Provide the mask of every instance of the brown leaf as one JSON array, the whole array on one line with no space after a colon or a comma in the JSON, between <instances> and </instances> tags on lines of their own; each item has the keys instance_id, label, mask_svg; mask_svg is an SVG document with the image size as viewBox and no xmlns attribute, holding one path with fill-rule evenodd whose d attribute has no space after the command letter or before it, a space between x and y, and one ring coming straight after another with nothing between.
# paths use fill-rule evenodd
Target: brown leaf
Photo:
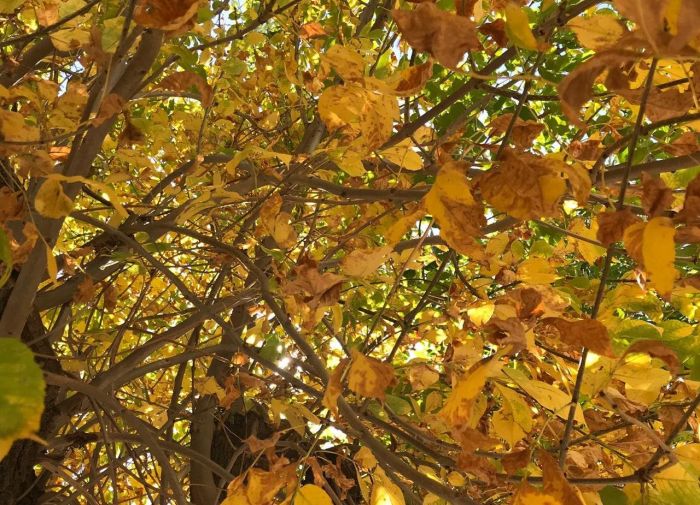
<instances>
[{"instance_id":1,"label":"brown leaf","mask_svg":"<svg viewBox=\"0 0 700 505\"><path fill-rule=\"evenodd\" d=\"M700 145L698 142L698 133L693 131L689 131L684 133L670 144L665 144L661 146L664 151L676 157L692 154L700 151Z\"/></svg>"},{"instance_id":2,"label":"brown leaf","mask_svg":"<svg viewBox=\"0 0 700 505\"><path fill-rule=\"evenodd\" d=\"M526 449L524 450L514 451L503 456L501 462L507 474L512 475L516 474L518 470L526 467L530 462L530 450Z\"/></svg>"},{"instance_id":3,"label":"brown leaf","mask_svg":"<svg viewBox=\"0 0 700 505\"><path fill-rule=\"evenodd\" d=\"M421 65L412 66L398 73L396 77L388 82L393 92L398 96L409 96L417 93L421 90L432 75L433 65L433 61L429 60Z\"/></svg>"},{"instance_id":4,"label":"brown leaf","mask_svg":"<svg viewBox=\"0 0 700 505\"><path fill-rule=\"evenodd\" d=\"M646 214L650 217L655 217L664 213L673 200L673 193L659 177L650 175L645 172L642 175L643 190L642 199L642 206Z\"/></svg>"},{"instance_id":5,"label":"brown leaf","mask_svg":"<svg viewBox=\"0 0 700 505\"><path fill-rule=\"evenodd\" d=\"M550 158L546 158L525 152L517 152L511 149L505 149L498 165L482 174L479 183L483 197L490 205L519 219L534 219L557 216L560 212L560 201L566 192L566 183L562 175L563 162Z\"/></svg>"},{"instance_id":6,"label":"brown leaf","mask_svg":"<svg viewBox=\"0 0 700 505\"><path fill-rule=\"evenodd\" d=\"M299 34L300 38L307 40L310 39L322 37L327 35L327 33L320 23L316 22L310 22L301 26L300 32Z\"/></svg>"},{"instance_id":7,"label":"brown leaf","mask_svg":"<svg viewBox=\"0 0 700 505\"><path fill-rule=\"evenodd\" d=\"M466 17L459 16L443 11L433 3L421 3L412 11L393 9L392 15L403 37L409 45L418 51L424 51L430 54L443 65L449 68L456 68L466 51L474 49L481 49L481 45L476 35L476 29L474 23Z\"/></svg>"},{"instance_id":8,"label":"brown leaf","mask_svg":"<svg viewBox=\"0 0 700 505\"><path fill-rule=\"evenodd\" d=\"M675 88L670 90L662 91L652 87L646 102L645 115L652 121L661 121L686 114L694 104L693 94L690 92L682 92ZM631 90L621 89L616 89L615 92L623 97L631 103L635 105L641 105L644 89L640 89Z\"/></svg>"},{"instance_id":9,"label":"brown leaf","mask_svg":"<svg viewBox=\"0 0 700 505\"><path fill-rule=\"evenodd\" d=\"M569 146L568 153L575 159L583 161L595 161L602 155L603 149L599 147L601 142L598 140L591 139L584 142L578 141L573 141Z\"/></svg>"},{"instance_id":10,"label":"brown leaf","mask_svg":"<svg viewBox=\"0 0 700 505\"><path fill-rule=\"evenodd\" d=\"M202 104L205 106L211 105L213 98L213 91L205 79L200 75L190 71L182 71L170 75L161 80L157 88L176 92L177 93L184 93L192 90L196 90L201 98Z\"/></svg>"},{"instance_id":11,"label":"brown leaf","mask_svg":"<svg viewBox=\"0 0 700 505\"><path fill-rule=\"evenodd\" d=\"M683 208L676 217L677 220L688 225L692 225L696 226L700 225L700 173L687 185Z\"/></svg>"},{"instance_id":12,"label":"brown leaf","mask_svg":"<svg viewBox=\"0 0 700 505\"><path fill-rule=\"evenodd\" d=\"M507 296L508 302L513 302L517 312L518 317L522 319L527 319L541 315L544 311L543 297L541 293L535 289L531 288L522 288L510 292Z\"/></svg>"},{"instance_id":13,"label":"brown leaf","mask_svg":"<svg viewBox=\"0 0 700 505\"><path fill-rule=\"evenodd\" d=\"M305 303L311 308L314 309L320 306L329 306L335 304L339 298L341 285L345 278L336 274L328 272L321 274L318 269L315 262L310 260L306 260L294 269L296 276L295 280L286 284L283 289L285 294L292 295L296 297Z\"/></svg>"},{"instance_id":14,"label":"brown leaf","mask_svg":"<svg viewBox=\"0 0 700 505\"><path fill-rule=\"evenodd\" d=\"M662 342L653 340L638 340L628 347L629 348L625 351L625 355L632 353L644 353L649 355L652 357L660 359L668 366L670 372L675 376L679 374L682 370L682 366L680 361L673 350L668 347Z\"/></svg>"},{"instance_id":15,"label":"brown leaf","mask_svg":"<svg viewBox=\"0 0 700 505\"><path fill-rule=\"evenodd\" d=\"M86 303L94 299L96 292L97 286L91 278L86 276L78 286L73 296L73 300L77 303Z\"/></svg>"},{"instance_id":16,"label":"brown leaf","mask_svg":"<svg viewBox=\"0 0 700 505\"><path fill-rule=\"evenodd\" d=\"M98 127L122 111L127 101L121 96L112 92L102 101L97 116L91 120L91 125Z\"/></svg>"},{"instance_id":17,"label":"brown leaf","mask_svg":"<svg viewBox=\"0 0 700 505\"><path fill-rule=\"evenodd\" d=\"M270 438L261 440L254 435L251 435L247 438L243 440L248 446L251 453L256 453L275 447L281 435L281 432L275 432Z\"/></svg>"},{"instance_id":18,"label":"brown leaf","mask_svg":"<svg viewBox=\"0 0 700 505\"><path fill-rule=\"evenodd\" d=\"M523 120L517 117L512 128L509 140L517 147L529 147L535 139L544 129L544 124L529 120ZM505 133L513 117L513 113L507 113L492 119L489 125L494 135L501 135Z\"/></svg>"},{"instance_id":19,"label":"brown leaf","mask_svg":"<svg viewBox=\"0 0 700 505\"><path fill-rule=\"evenodd\" d=\"M512 345L511 354L514 354L526 348L527 346L526 329L522 322L516 318L510 318L505 319L492 318L484 328L489 341L497 345L502 346Z\"/></svg>"},{"instance_id":20,"label":"brown leaf","mask_svg":"<svg viewBox=\"0 0 700 505\"><path fill-rule=\"evenodd\" d=\"M661 5L658 9L650 8L647 0L615 0L612 2L621 15L635 22L639 30L650 45L658 52L661 46L666 46L666 41L663 17L660 15Z\"/></svg>"},{"instance_id":21,"label":"brown leaf","mask_svg":"<svg viewBox=\"0 0 700 505\"><path fill-rule=\"evenodd\" d=\"M505 21L499 18L492 22L484 23L478 28L479 32L485 35L490 36L499 47L507 47L509 44L509 40L505 30Z\"/></svg>"},{"instance_id":22,"label":"brown leaf","mask_svg":"<svg viewBox=\"0 0 700 505\"><path fill-rule=\"evenodd\" d=\"M193 19L198 9L201 0L139 0L134 10L134 20L139 24L147 28L154 28L166 32L177 32L188 25Z\"/></svg>"},{"instance_id":23,"label":"brown leaf","mask_svg":"<svg viewBox=\"0 0 700 505\"><path fill-rule=\"evenodd\" d=\"M638 53L621 51L598 52L594 57L579 65L562 80L558 86L558 90L561 102L562 111L573 124L582 128L586 126L579 118L580 109L592 96L592 87L595 81L605 70L618 68L625 63L638 59Z\"/></svg>"},{"instance_id":24,"label":"brown leaf","mask_svg":"<svg viewBox=\"0 0 700 505\"><path fill-rule=\"evenodd\" d=\"M606 247L613 243L622 240L625 229L632 225L642 221L627 208L620 211L606 212L598 214L597 218L599 227L597 234L597 240Z\"/></svg>"},{"instance_id":25,"label":"brown leaf","mask_svg":"<svg viewBox=\"0 0 700 505\"><path fill-rule=\"evenodd\" d=\"M676 233L674 237L675 242L679 244L691 244L700 243L700 226L685 226L676 229Z\"/></svg>"},{"instance_id":26,"label":"brown leaf","mask_svg":"<svg viewBox=\"0 0 700 505\"><path fill-rule=\"evenodd\" d=\"M594 319L568 320L561 318L550 317L542 320L543 324L554 327L558 330L560 340L568 345L579 348L586 347L597 354L610 357L615 357L612 350L610 337L607 328L600 322Z\"/></svg>"}]
</instances>

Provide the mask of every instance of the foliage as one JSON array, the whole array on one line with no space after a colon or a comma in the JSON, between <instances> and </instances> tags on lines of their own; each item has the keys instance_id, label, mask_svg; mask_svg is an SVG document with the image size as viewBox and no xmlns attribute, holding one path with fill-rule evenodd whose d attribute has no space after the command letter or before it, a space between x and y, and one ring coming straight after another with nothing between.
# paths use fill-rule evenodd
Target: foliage
<instances>
[{"instance_id":1,"label":"foliage","mask_svg":"<svg viewBox=\"0 0 700 505\"><path fill-rule=\"evenodd\" d=\"M604 505L699 502L700 448L696 410L700 404L700 162L700 3L695 0L497 0L381 1L291 0L1 0L0 10L0 457L0 503L312 504L496 504Z\"/></svg>"}]
</instances>

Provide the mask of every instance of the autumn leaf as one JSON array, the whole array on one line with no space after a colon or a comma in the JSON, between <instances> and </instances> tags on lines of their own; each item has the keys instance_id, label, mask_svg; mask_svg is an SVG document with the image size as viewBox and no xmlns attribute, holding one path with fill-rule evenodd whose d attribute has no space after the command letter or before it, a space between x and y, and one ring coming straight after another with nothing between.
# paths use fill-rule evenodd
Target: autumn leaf
<instances>
[{"instance_id":1,"label":"autumn leaf","mask_svg":"<svg viewBox=\"0 0 700 505\"><path fill-rule=\"evenodd\" d=\"M579 16L570 21L567 25L576 35L581 45L588 49L597 50L613 48L627 30L621 22L612 15L601 13L588 16Z\"/></svg>"},{"instance_id":2,"label":"autumn leaf","mask_svg":"<svg viewBox=\"0 0 700 505\"><path fill-rule=\"evenodd\" d=\"M686 189L686 193L682 210L677 215L676 219L688 225L700 225L700 173L689 183Z\"/></svg>"},{"instance_id":3,"label":"autumn leaf","mask_svg":"<svg viewBox=\"0 0 700 505\"><path fill-rule=\"evenodd\" d=\"M661 179L650 175L645 172L642 175L643 192L642 193L642 206L646 214L650 217L656 217L662 214L673 201L673 195L671 189L667 187Z\"/></svg>"},{"instance_id":4,"label":"autumn leaf","mask_svg":"<svg viewBox=\"0 0 700 505\"><path fill-rule=\"evenodd\" d=\"M610 212L610 211L598 214L597 218L599 226L596 234L597 240L607 247L616 242L622 240L625 230L629 227L640 222L640 219L631 212L629 208L624 209Z\"/></svg>"},{"instance_id":5,"label":"autumn leaf","mask_svg":"<svg viewBox=\"0 0 700 505\"><path fill-rule=\"evenodd\" d=\"M432 75L433 71L433 63L430 59L422 64L409 67L393 75L386 81L386 85L389 91L398 96L410 96L419 93L423 88Z\"/></svg>"},{"instance_id":6,"label":"autumn leaf","mask_svg":"<svg viewBox=\"0 0 700 505\"><path fill-rule=\"evenodd\" d=\"M188 24L195 15L200 4L200 0L139 0L134 10L134 20L139 24L147 28L153 28L167 32L177 32Z\"/></svg>"},{"instance_id":7,"label":"autumn leaf","mask_svg":"<svg viewBox=\"0 0 700 505\"><path fill-rule=\"evenodd\" d=\"M561 172L561 166L556 160L548 160L529 153L518 153L505 149L501 160L496 167L486 171L480 179L479 184L483 196L486 201L497 209L506 212L512 216L521 219L535 219L548 216L556 216L559 212L559 204L566 191L566 183Z\"/></svg>"},{"instance_id":8,"label":"autumn leaf","mask_svg":"<svg viewBox=\"0 0 700 505\"><path fill-rule=\"evenodd\" d=\"M44 393L45 385L41 368L35 363L33 354L29 348L18 340L10 338L0 338L0 404L3 413L0 425L0 461L8 453L13 442L18 439L27 438L39 440L35 433L38 431L42 413L44 409Z\"/></svg>"},{"instance_id":9,"label":"autumn leaf","mask_svg":"<svg viewBox=\"0 0 700 505\"><path fill-rule=\"evenodd\" d=\"M341 268L343 273L351 277L366 278L374 274L379 267L384 264L392 250L392 246L383 246L381 247L362 249L357 249L352 251L344 257L341 263Z\"/></svg>"},{"instance_id":10,"label":"autumn leaf","mask_svg":"<svg viewBox=\"0 0 700 505\"><path fill-rule=\"evenodd\" d=\"M494 357L485 359L478 363L466 374L457 381L440 412L440 416L454 429L458 429L464 425L468 425L472 420L473 409L474 403L477 397L482 391L488 379L495 377L504 365L504 362L499 359L499 355Z\"/></svg>"},{"instance_id":11,"label":"autumn leaf","mask_svg":"<svg viewBox=\"0 0 700 505\"><path fill-rule=\"evenodd\" d=\"M121 112L126 102L122 96L112 93L105 97L100 106L97 116L91 120L92 125L98 127L113 117Z\"/></svg>"},{"instance_id":12,"label":"autumn leaf","mask_svg":"<svg viewBox=\"0 0 700 505\"><path fill-rule=\"evenodd\" d=\"M332 505L332 501L330 497L321 487L311 484L306 484L298 489L294 498L293 505Z\"/></svg>"},{"instance_id":13,"label":"autumn leaf","mask_svg":"<svg viewBox=\"0 0 700 505\"><path fill-rule=\"evenodd\" d=\"M625 247L631 256L648 275L650 281L660 295L666 297L670 295L677 273L674 265L675 257L675 245L674 241L675 229L670 218L662 217L655 217L647 223L637 223L625 229L623 240Z\"/></svg>"},{"instance_id":14,"label":"autumn leaf","mask_svg":"<svg viewBox=\"0 0 700 505\"><path fill-rule=\"evenodd\" d=\"M540 449L538 456L543 473L543 481L544 485L541 490L534 487L525 480L520 486L515 496L513 505L586 505L579 491L567 481L556 460L549 454Z\"/></svg>"},{"instance_id":15,"label":"autumn leaf","mask_svg":"<svg viewBox=\"0 0 700 505\"><path fill-rule=\"evenodd\" d=\"M476 26L468 18L448 13L442 10L433 3L426 2L420 4L411 11L393 9L392 16L406 42L418 51L428 52L441 64L450 68L456 68L466 51L482 48L476 34Z\"/></svg>"},{"instance_id":16,"label":"autumn leaf","mask_svg":"<svg viewBox=\"0 0 700 505\"><path fill-rule=\"evenodd\" d=\"M338 413L337 403L338 399L342 393L343 387L342 380L349 361L346 359L340 362L330 375L328 383L322 399L323 406L329 409L336 417Z\"/></svg>"},{"instance_id":17,"label":"autumn leaf","mask_svg":"<svg viewBox=\"0 0 700 505\"><path fill-rule=\"evenodd\" d=\"M645 353L655 358L658 358L665 362L668 367L670 372L675 376L679 374L682 369L681 363L674 351L661 342L652 340L637 340L626 349L625 355L632 353Z\"/></svg>"},{"instance_id":18,"label":"autumn leaf","mask_svg":"<svg viewBox=\"0 0 700 505\"><path fill-rule=\"evenodd\" d=\"M396 382L394 369L390 364L381 362L375 358L368 357L353 349L352 356L352 361L348 374L348 388L359 395L371 398L376 398L381 400L385 400L385 390Z\"/></svg>"},{"instance_id":19,"label":"autumn leaf","mask_svg":"<svg viewBox=\"0 0 700 505\"><path fill-rule=\"evenodd\" d=\"M62 183L54 178L48 178L42 184L36 194L34 204L38 213L45 217L55 219L59 219L65 217L71 213L74 205L71 199L64 193Z\"/></svg>"},{"instance_id":20,"label":"autumn leaf","mask_svg":"<svg viewBox=\"0 0 700 505\"><path fill-rule=\"evenodd\" d=\"M510 1L505 4L505 28L507 36L513 44L524 49L535 51L539 50L541 46L538 42L529 26L529 22L526 10L514 2Z\"/></svg>"},{"instance_id":21,"label":"autumn leaf","mask_svg":"<svg viewBox=\"0 0 700 505\"><path fill-rule=\"evenodd\" d=\"M614 357L611 345L611 340L607 329L601 322L594 319L569 320L561 318L544 318L542 321L543 324L554 328L558 331L559 339L566 344L580 349L586 347L597 354L610 357Z\"/></svg>"},{"instance_id":22,"label":"autumn leaf","mask_svg":"<svg viewBox=\"0 0 700 505\"><path fill-rule=\"evenodd\" d=\"M435 219L441 228L441 234L445 241L458 252L477 258L481 257L480 247L474 238L481 234L481 229L485 224L484 209L474 198L471 191L469 181L465 175L466 163L449 162L442 166L433 185L425 198L425 208Z\"/></svg>"},{"instance_id":23,"label":"autumn leaf","mask_svg":"<svg viewBox=\"0 0 700 505\"><path fill-rule=\"evenodd\" d=\"M204 78L198 74L190 71L183 71L174 73L167 76L158 83L157 88L170 91L181 94L184 94L192 90L196 90L199 95L203 105L207 106L211 105L213 98L213 90Z\"/></svg>"},{"instance_id":24,"label":"autumn leaf","mask_svg":"<svg viewBox=\"0 0 700 505\"><path fill-rule=\"evenodd\" d=\"M297 240L297 235L291 224L292 217L289 213L281 211L283 202L280 194L278 192L264 202L260 210L260 222L265 234L271 236L280 248L288 248L294 246Z\"/></svg>"},{"instance_id":25,"label":"autumn leaf","mask_svg":"<svg viewBox=\"0 0 700 505\"><path fill-rule=\"evenodd\" d=\"M508 113L499 116L492 120L489 125L494 135L501 135L506 132L510 123L514 122L511 131L510 139L515 146L524 148L530 146L535 139L544 129L545 125L531 120L526 121L518 118L513 122L513 113Z\"/></svg>"},{"instance_id":26,"label":"autumn leaf","mask_svg":"<svg viewBox=\"0 0 700 505\"><path fill-rule=\"evenodd\" d=\"M334 304L338 300L341 285L345 278L336 274L329 272L320 273L314 261L306 261L294 268L296 278L284 285L284 293L295 296L312 308L320 306L329 306Z\"/></svg>"}]
</instances>

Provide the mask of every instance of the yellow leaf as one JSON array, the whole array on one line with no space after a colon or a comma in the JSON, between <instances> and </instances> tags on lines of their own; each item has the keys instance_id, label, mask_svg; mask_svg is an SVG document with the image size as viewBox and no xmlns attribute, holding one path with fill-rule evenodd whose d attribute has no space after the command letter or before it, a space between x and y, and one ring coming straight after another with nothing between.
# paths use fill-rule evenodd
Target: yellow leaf
<instances>
[{"instance_id":1,"label":"yellow leaf","mask_svg":"<svg viewBox=\"0 0 700 505\"><path fill-rule=\"evenodd\" d=\"M577 17L570 21L567 26L575 33L581 45L585 48L595 50L613 47L626 31L620 21L613 16L608 14L594 14L588 17Z\"/></svg>"},{"instance_id":2,"label":"yellow leaf","mask_svg":"<svg viewBox=\"0 0 700 505\"><path fill-rule=\"evenodd\" d=\"M499 358L498 354L489 359L483 360L472 367L472 369L463 377L459 380L447 399L444 406L440 412L440 414L450 426L455 427L469 423L472 414L474 402L482 391L488 379L496 375L500 371L504 364Z\"/></svg>"},{"instance_id":3,"label":"yellow leaf","mask_svg":"<svg viewBox=\"0 0 700 505\"><path fill-rule=\"evenodd\" d=\"M533 417L529 406L520 395L508 388L497 384L496 389L501 395L503 400L501 408L495 412L492 420L496 433L513 447L521 440L532 430L533 422Z\"/></svg>"},{"instance_id":4,"label":"yellow leaf","mask_svg":"<svg viewBox=\"0 0 700 505\"><path fill-rule=\"evenodd\" d=\"M321 487L312 484L308 484L301 487L296 493L293 503L295 505L332 505L332 501L330 497Z\"/></svg>"},{"instance_id":5,"label":"yellow leaf","mask_svg":"<svg viewBox=\"0 0 700 505\"><path fill-rule=\"evenodd\" d=\"M375 479L370 498L370 505L405 505L405 501L400 488L388 478L381 467L377 467L374 474L374 481Z\"/></svg>"},{"instance_id":6,"label":"yellow leaf","mask_svg":"<svg viewBox=\"0 0 700 505\"><path fill-rule=\"evenodd\" d=\"M4 140L16 142L34 142L39 140L39 128L25 123L24 115L20 113L6 110L0 109L0 134Z\"/></svg>"},{"instance_id":7,"label":"yellow leaf","mask_svg":"<svg viewBox=\"0 0 700 505\"><path fill-rule=\"evenodd\" d=\"M481 234L481 229L486 223L483 206L473 198L466 172L468 168L467 163L451 161L442 166L433 185L424 200L426 209L435 219L441 228L441 235L448 245L458 252L477 258L483 257L483 252L475 237Z\"/></svg>"},{"instance_id":8,"label":"yellow leaf","mask_svg":"<svg viewBox=\"0 0 700 505\"><path fill-rule=\"evenodd\" d=\"M514 2L510 2L505 5L506 28L506 33L513 44L522 48L535 51L539 50L539 45L530 28L527 14L523 7Z\"/></svg>"},{"instance_id":9,"label":"yellow leaf","mask_svg":"<svg viewBox=\"0 0 700 505\"><path fill-rule=\"evenodd\" d=\"M352 361L348 375L348 388L359 395L383 400L385 397L385 390L395 382L394 368L390 364L382 362L374 358L368 357L354 349L352 352Z\"/></svg>"},{"instance_id":10,"label":"yellow leaf","mask_svg":"<svg viewBox=\"0 0 700 505\"><path fill-rule=\"evenodd\" d=\"M574 240L576 247L583 258L587 263L592 264L605 254L605 248L596 245L586 241L574 238ZM572 224L569 228L571 232L595 242L597 240L598 226L597 219L592 219L590 228L587 227L582 219L578 218L572 222Z\"/></svg>"},{"instance_id":11,"label":"yellow leaf","mask_svg":"<svg viewBox=\"0 0 700 505\"><path fill-rule=\"evenodd\" d=\"M579 490L573 486L567 481L556 460L549 454L541 450L538 454L543 472L543 489L536 489L526 481L522 483L517 492L514 500L513 505L586 505Z\"/></svg>"},{"instance_id":12,"label":"yellow leaf","mask_svg":"<svg viewBox=\"0 0 700 505\"><path fill-rule=\"evenodd\" d=\"M504 370L505 375L512 380L529 395L542 406L551 411L563 419L567 419L571 400L570 395L564 392L554 385L546 383L541 381L529 379L523 375L512 370ZM585 424L581 408L577 406L574 420L582 424Z\"/></svg>"},{"instance_id":13,"label":"yellow leaf","mask_svg":"<svg viewBox=\"0 0 700 505\"><path fill-rule=\"evenodd\" d=\"M331 160L337 164L339 168L352 177L360 177L364 175L366 171L362 162L362 156L359 154L350 150L345 150L344 152L330 155Z\"/></svg>"},{"instance_id":14,"label":"yellow leaf","mask_svg":"<svg viewBox=\"0 0 700 505\"><path fill-rule=\"evenodd\" d=\"M413 226L416 222L424 216L425 212L421 207L411 212L410 212L400 218L389 227L385 234L385 238L389 244L394 245L399 242L402 238Z\"/></svg>"},{"instance_id":15,"label":"yellow leaf","mask_svg":"<svg viewBox=\"0 0 700 505\"><path fill-rule=\"evenodd\" d=\"M341 45L335 45L327 51L324 57L324 61L328 63L344 81L361 80L364 75L365 63L361 55L355 50L349 47Z\"/></svg>"},{"instance_id":16,"label":"yellow leaf","mask_svg":"<svg viewBox=\"0 0 700 505\"><path fill-rule=\"evenodd\" d=\"M392 250L392 246L383 246L381 247L354 250L344 257L341 263L341 268L343 273L351 277L366 278L374 274L379 267L385 262Z\"/></svg>"},{"instance_id":17,"label":"yellow leaf","mask_svg":"<svg viewBox=\"0 0 700 505\"><path fill-rule=\"evenodd\" d=\"M353 458L360 466L366 469L371 470L377 466L377 461L371 450L366 447L361 447L359 451L357 452Z\"/></svg>"},{"instance_id":18,"label":"yellow leaf","mask_svg":"<svg viewBox=\"0 0 700 505\"><path fill-rule=\"evenodd\" d=\"M379 151L379 153L382 157L404 169L411 171L415 171L420 170L423 166L423 161L419 154L413 150L413 143L410 138L404 140L392 147Z\"/></svg>"},{"instance_id":19,"label":"yellow leaf","mask_svg":"<svg viewBox=\"0 0 700 505\"><path fill-rule=\"evenodd\" d=\"M52 178L44 181L37 193L35 199L35 207L38 213L45 217L58 219L68 216L73 209L73 201L64 193L62 185L58 180Z\"/></svg>"},{"instance_id":20,"label":"yellow leaf","mask_svg":"<svg viewBox=\"0 0 700 505\"><path fill-rule=\"evenodd\" d=\"M650 277L651 283L660 295L667 297L672 291L677 272L674 265L675 257L675 245L674 240L675 230L672 220L666 217L657 217L650 220L645 227L643 232L642 253L644 260L644 268Z\"/></svg>"},{"instance_id":21,"label":"yellow leaf","mask_svg":"<svg viewBox=\"0 0 700 505\"><path fill-rule=\"evenodd\" d=\"M560 277L547 259L538 257L530 257L518 265L517 275L520 280L529 284L550 284Z\"/></svg>"}]
</instances>

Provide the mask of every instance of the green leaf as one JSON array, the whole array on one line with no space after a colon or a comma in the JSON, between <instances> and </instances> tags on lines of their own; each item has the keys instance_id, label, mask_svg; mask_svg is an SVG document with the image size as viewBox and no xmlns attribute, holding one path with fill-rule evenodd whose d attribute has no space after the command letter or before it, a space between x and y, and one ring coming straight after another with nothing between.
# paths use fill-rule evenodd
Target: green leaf
<instances>
[{"instance_id":1,"label":"green leaf","mask_svg":"<svg viewBox=\"0 0 700 505\"><path fill-rule=\"evenodd\" d=\"M0 413L0 459L6 455L15 440L23 438L37 438L34 434L38 429L44 406L44 396L45 384L40 367L35 363L32 351L25 345L16 339L8 338L0 338Z\"/></svg>"}]
</instances>

